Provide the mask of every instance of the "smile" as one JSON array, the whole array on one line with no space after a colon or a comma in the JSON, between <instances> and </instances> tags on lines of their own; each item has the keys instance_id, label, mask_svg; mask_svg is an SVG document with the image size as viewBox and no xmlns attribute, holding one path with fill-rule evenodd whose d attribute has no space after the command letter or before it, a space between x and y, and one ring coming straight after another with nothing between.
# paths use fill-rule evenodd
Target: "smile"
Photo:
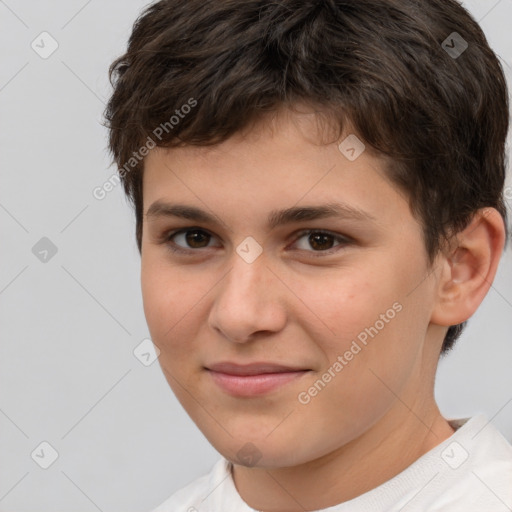
<instances>
[{"instance_id":1,"label":"smile","mask_svg":"<svg viewBox=\"0 0 512 512\"><path fill-rule=\"evenodd\" d=\"M206 369L211 376L214 383L223 391L233 396L244 397L259 396L275 390L303 376L311 370L289 367L268 363L257 363L249 365L239 365L231 363L220 363L211 366Z\"/></svg>"}]
</instances>

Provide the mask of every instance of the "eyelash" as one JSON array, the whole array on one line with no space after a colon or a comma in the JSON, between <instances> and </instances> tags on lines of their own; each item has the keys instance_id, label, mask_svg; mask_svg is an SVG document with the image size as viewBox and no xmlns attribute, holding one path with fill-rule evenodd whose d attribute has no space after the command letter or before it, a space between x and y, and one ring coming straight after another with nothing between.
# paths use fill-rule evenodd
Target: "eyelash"
<instances>
[{"instance_id":1,"label":"eyelash","mask_svg":"<svg viewBox=\"0 0 512 512\"><path fill-rule=\"evenodd\" d=\"M339 245L327 250L311 251L303 250L303 251L312 253L312 257L325 257L337 252L353 242L350 238L329 231L317 229L306 229L297 233L294 243L295 243L303 237L307 235L316 234L327 235L333 237L335 241L339 242ZM166 233L163 237L162 241L172 253L185 254L191 254L207 248L195 249L185 249L176 245L171 239L176 235L186 233L190 231L196 231L207 234L212 237L214 236L206 230L198 227L188 227L182 229Z\"/></svg>"}]
</instances>

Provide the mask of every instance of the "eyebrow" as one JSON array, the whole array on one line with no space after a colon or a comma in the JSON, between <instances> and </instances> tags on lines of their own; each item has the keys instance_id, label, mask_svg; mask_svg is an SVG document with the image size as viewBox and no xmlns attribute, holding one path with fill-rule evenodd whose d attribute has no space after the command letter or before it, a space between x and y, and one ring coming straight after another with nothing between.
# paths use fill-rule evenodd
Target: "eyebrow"
<instances>
[{"instance_id":1,"label":"eyebrow","mask_svg":"<svg viewBox=\"0 0 512 512\"><path fill-rule=\"evenodd\" d=\"M268 229L272 230L278 226L304 221L309 221L335 217L350 220L371 222L375 222L376 218L369 213L352 206L342 203L328 203L323 205L313 206L309 206L293 207L282 210L274 210L268 215L267 224ZM180 204L170 204L157 199L148 209L146 217L150 218L167 217L173 217L180 218L202 223L209 223L215 225L221 224L216 217L201 209L196 207Z\"/></svg>"}]
</instances>

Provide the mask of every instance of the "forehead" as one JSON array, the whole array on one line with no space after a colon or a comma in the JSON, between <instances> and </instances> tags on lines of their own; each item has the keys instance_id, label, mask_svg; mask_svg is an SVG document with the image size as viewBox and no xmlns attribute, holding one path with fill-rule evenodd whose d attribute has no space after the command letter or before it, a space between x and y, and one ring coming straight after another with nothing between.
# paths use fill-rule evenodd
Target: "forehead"
<instances>
[{"instance_id":1,"label":"forehead","mask_svg":"<svg viewBox=\"0 0 512 512\"><path fill-rule=\"evenodd\" d=\"M328 110L326 106L316 106L301 101L289 106L282 105L277 109L260 115L249 122L239 131L221 143L210 145L185 145L179 148L157 147L148 154L147 160L161 157L158 153L171 153L173 158L184 158L200 160L208 160L209 167L215 167L218 160L224 163L228 157L245 158L250 156L250 150L267 153L278 147L280 151L273 154L274 158L279 159L280 152L288 150L286 157L290 158L289 152L299 153L302 159L310 153L316 160L321 152L330 149L341 142L348 136L362 138L356 135L356 131L347 115ZM391 162L386 156L380 154L367 144L364 148L365 155L369 155L377 163Z\"/></svg>"},{"instance_id":2,"label":"forehead","mask_svg":"<svg viewBox=\"0 0 512 512\"><path fill-rule=\"evenodd\" d=\"M178 201L206 209L224 211L235 207L241 217L264 212L266 216L277 208L326 203L343 203L345 210L360 211L368 217L380 218L384 215L404 215L404 195L390 182L385 170L389 162L364 145L356 135L345 130L338 138L334 137L336 129L312 112L299 113L285 111L267 117L259 123L219 144L212 146L197 146L189 145L173 148L155 148L146 156L143 183L144 213L156 202Z\"/></svg>"}]
</instances>

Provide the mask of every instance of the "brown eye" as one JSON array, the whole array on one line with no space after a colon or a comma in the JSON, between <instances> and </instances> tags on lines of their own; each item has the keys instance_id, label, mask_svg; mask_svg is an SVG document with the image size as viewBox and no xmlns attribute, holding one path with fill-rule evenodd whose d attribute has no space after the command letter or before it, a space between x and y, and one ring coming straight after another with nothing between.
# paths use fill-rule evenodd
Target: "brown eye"
<instances>
[{"instance_id":1,"label":"brown eye","mask_svg":"<svg viewBox=\"0 0 512 512\"><path fill-rule=\"evenodd\" d=\"M332 235L319 232L316 232L309 235L308 240L311 246L312 247L317 250L326 250L332 248L332 245L334 237Z\"/></svg>"},{"instance_id":2,"label":"brown eye","mask_svg":"<svg viewBox=\"0 0 512 512\"><path fill-rule=\"evenodd\" d=\"M208 240L210 239L210 235L201 230L189 230L184 233L186 242L192 248L201 248L208 245ZM205 244L206 241L206 245Z\"/></svg>"},{"instance_id":3,"label":"brown eye","mask_svg":"<svg viewBox=\"0 0 512 512\"><path fill-rule=\"evenodd\" d=\"M300 250L312 253L320 253L312 255L316 256L328 255L342 249L351 243L350 239L341 235L319 230L307 230L300 233L294 245L297 245ZM305 240L305 242L301 242L301 240Z\"/></svg>"},{"instance_id":4,"label":"brown eye","mask_svg":"<svg viewBox=\"0 0 512 512\"><path fill-rule=\"evenodd\" d=\"M212 239L212 235L202 229L187 228L168 234L165 238L165 242L169 248L174 252L181 252L185 253L210 247L209 243Z\"/></svg>"}]
</instances>

